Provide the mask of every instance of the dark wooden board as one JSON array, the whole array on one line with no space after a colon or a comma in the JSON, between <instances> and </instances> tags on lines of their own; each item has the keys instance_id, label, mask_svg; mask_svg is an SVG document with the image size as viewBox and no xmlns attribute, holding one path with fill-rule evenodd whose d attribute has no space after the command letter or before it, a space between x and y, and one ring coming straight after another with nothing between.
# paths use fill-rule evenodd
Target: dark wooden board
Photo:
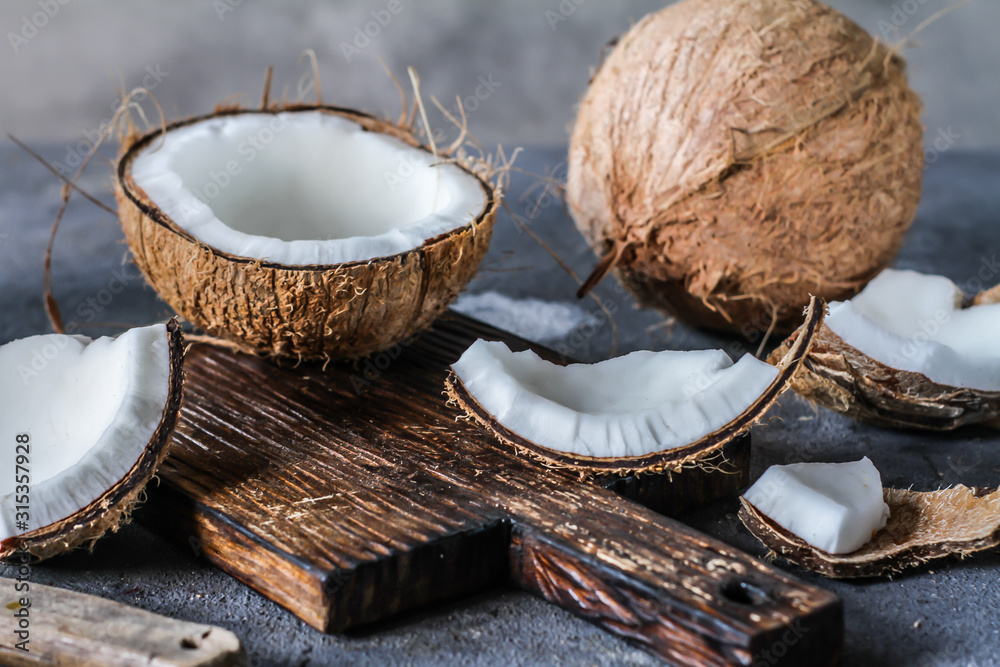
<instances>
[{"instance_id":1,"label":"dark wooden board","mask_svg":"<svg viewBox=\"0 0 1000 667\"><path fill-rule=\"evenodd\" d=\"M689 469L673 476L585 480L573 473L549 469L512 451L445 403L442 384L449 366L476 337L504 340L519 348L527 343L462 316L450 314L417 341L357 365L279 367L267 361L207 346L193 346L186 360L187 384L182 416L158 487L138 518L197 548L208 559L320 630L336 633L422 604L509 581L679 664L750 665L762 655L790 664L835 664L843 644L841 600L658 513L675 513L742 488L747 483L749 436L728 445L723 473Z\"/></svg>"}]
</instances>

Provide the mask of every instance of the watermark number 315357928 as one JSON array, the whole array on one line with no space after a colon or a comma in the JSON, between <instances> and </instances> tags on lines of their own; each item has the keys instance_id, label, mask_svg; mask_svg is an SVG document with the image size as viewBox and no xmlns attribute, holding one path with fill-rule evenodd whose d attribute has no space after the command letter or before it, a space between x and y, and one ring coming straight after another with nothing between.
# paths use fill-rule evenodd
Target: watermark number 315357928
<instances>
[{"instance_id":1,"label":"watermark number 315357928","mask_svg":"<svg viewBox=\"0 0 1000 667\"><path fill-rule=\"evenodd\" d=\"M30 516L30 434L20 433L15 436L15 470L15 524L18 532L28 531ZM28 595L30 588L30 556L22 547L13 560L18 564L15 587L15 591L20 594L19 599L8 605L17 621L15 632L18 641L14 643L17 650L29 652L30 600Z\"/></svg>"}]
</instances>

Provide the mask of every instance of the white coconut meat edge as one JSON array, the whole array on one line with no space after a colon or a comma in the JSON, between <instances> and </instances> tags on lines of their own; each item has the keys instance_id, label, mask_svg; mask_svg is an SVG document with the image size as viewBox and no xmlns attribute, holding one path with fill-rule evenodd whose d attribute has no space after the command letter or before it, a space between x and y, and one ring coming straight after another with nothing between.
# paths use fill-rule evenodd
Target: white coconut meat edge
<instances>
[{"instance_id":1,"label":"white coconut meat edge","mask_svg":"<svg viewBox=\"0 0 1000 667\"><path fill-rule=\"evenodd\" d=\"M860 461L844 463L802 463L772 466L744 493L744 498L760 512L776 523L814 547L831 554L851 553L870 541L876 532L885 526L889 516L889 507L884 501L880 475L871 460L864 456Z\"/></svg>"},{"instance_id":2,"label":"white coconut meat edge","mask_svg":"<svg viewBox=\"0 0 1000 667\"><path fill-rule=\"evenodd\" d=\"M962 290L946 277L923 274L914 271L887 269L874 278L865 289L849 302L831 302L825 324L847 344L875 360L892 368L921 374L938 384L984 391L1000 391L1000 304L987 304L961 309L964 298Z\"/></svg>"},{"instance_id":3,"label":"white coconut meat edge","mask_svg":"<svg viewBox=\"0 0 1000 667\"><path fill-rule=\"evenodd\" d=\"M129 330L116 338L105 337L94 340L81 336L50 334L16 340L0 347L0 442L5 443L0 463L0 539L5 539L61 521L93 502L127 475L144 451L158 427L169 396L170 366L169 337L165 324ZM17 457L16 436L25 433L29 436L27 460L23 465L30 481L27 494L17 488ZM18 527L17 512L28 512L27 529Z\"/></svg>"},{"instance_id":4,"label":"white coconut meat edge","mask_svg":"<svg viewBox=\"0 0 1000 667\"><path fill-rule=\"evenodd\" d=\"M503 343L477 340L451 368L470 396L502 426L526 440L551 450L591 457L612 458L637 457L688 445L725 426L746 410L778 376L778 369L746 354L736 364L722 351L641 351L593 364L557 365L542 359L532 351L513 352Z\"/></svg>"},{"instance_id":5,"label":"white coconut meat edge","mask_svg":"<svg viewBox=\"0 0 1000 667\"><path fill-rule=\"evenodd\" d=\"M409 251L434 238L468 224L483 212L488 198L480 181L464 170L383 133L367 131L357 123L330 113L314 112L250 113L220 116L177 128L150 143L134 160L130 171L135 184L177 225L208 246L235 256L294 266L327 265L370 260Z\"/></svg>"}]
</instances>

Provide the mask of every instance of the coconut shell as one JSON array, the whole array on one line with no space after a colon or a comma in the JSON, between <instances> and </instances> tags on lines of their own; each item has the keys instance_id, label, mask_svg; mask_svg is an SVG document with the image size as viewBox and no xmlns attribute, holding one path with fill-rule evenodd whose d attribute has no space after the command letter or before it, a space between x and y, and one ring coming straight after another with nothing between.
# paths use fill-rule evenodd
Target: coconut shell
<instances>
[{"instance_id":1,"label":"coconut shell","mask_svg":"<svg viewBox=\"0 0 1000 667\"><path fill-rule=\"evenodd\" d=\"M726 425L690 444L660 452L637 457L594 457L553 450L533 442L510 430L498 421L476 401L453 371L449 373L445 381L445 389L449 399L483 427L494 434L499 440L532 457L554 467L573 469L584 473L625 475L640 472L651 473L674 472L708 460L727 444L744 434L762 418L787 388L806 357L812 344L814 333L822 322L826 305L814 298L806 309L805 322L798 332L796 338L778 365L780 371L777 377L747 409Z\"/></svg>"},{"instance_id":2,"label":"coconut shell","mask_svg":"<svg viewBox=\"0 0 1000 667\"><path fill-rule=\"evenodd\" d=\"M593 279L610 266L642 304L657 307L692 324L744 332L792 329L811 293L832 301L850 298L893 259L915 214L920 193L923 160L921 104L906 82L903 60L838 12L814 0L684 0L640 20L619 41L595 75L579 107L570 145L566 196L573 219L602 261Z\"/></svg>"},{"instance_id":3,"label":"coconut shell","mask_svg":"<svg viewBox=\"0 0 1000 667\"><path fill-rule=\"evenodd\" d=\"M362 357L393 346L429 326L472 278L488 248L500 196L487 182L460 164L481 183L488 201L483 211L467 224L404 253L367 261L320 266L287 266L230 255L201 243L169 219L131 179L131 165L138 154L161 134L157 130L133 141L119 159L116 191L121 221L135 261L151 285L178 314L210 334L228 340L245 351L267 356L325 360ZM298 106L264 110L230 109L168 125L167 131L223 115L318 110L357 122L369 131L385 133L426 151L408 130L359 112L327 106Z\"/></svg>"},{"instance_id":4,"label":"coconut shell","mask_svg":"<svg viewBox=\"0 0 1000 667\"><path fill-rule=\"evenodd\" d=\"M1000 303L1000 284L989 289L979 293L972 301L970 305L986 305Z\"/></svg>"},{"instance_id":5,"label":"coconut shell","mask_svg":"<svg viewBox=\"0 0 1000 667\"><path fill-rule=\"evenodd\" d=\"M1000 393L938 384L919 373L895 369L871 358L846 343L823 322L816 333L814 343L800 372L792 379L791 386L802 396L828 409L862 421L889 428L909 428L942 431L954 429L967 424L996 422L1000 415ZM769 359L771 364L783 358L795 334L776 349Z\"/></svg>"},{"instance_id":6,"label":"coconut shell","mask_svg":"<svg viewBox=\"0 0 1000 667\"><path fill-rule=\"evenodd\" d=\"M816 549L772 521L742 497L739 515L745 526L772 551L803 567L834 578L889 576L911 567L953 554L962 556L1000 545L1000 490L959 486L931 492L916 492L904 489L884 488L884 500L889 506L891 515L885 527L876 533L872 539L858 550L849 554L835 555Z\"/></svg>"},{"instance_id":7,"label":"coconut shell","mask_svg":"<svg viewBox=\"0 0 1000 667\"><path fill-rule=\"evenodd\" d=\"M168 323L170 369L168 397L159 424L144 451L126 475L94 501L64 519L2 541L0 545L0 560L19 558L26 551L35 562L93 543L109 531L116 532L120 524L127 521L134 506L139 502L143 490L167 455L167 447L178 419L183 394L183 364L184 348L183 335L177 321L172 319Z\"/></svg>"}]
</instances>

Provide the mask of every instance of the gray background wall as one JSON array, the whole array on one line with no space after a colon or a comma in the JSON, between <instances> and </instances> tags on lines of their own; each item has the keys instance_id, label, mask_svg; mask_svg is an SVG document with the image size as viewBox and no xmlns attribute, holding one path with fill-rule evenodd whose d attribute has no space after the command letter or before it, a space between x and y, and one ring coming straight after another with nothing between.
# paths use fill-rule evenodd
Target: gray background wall
<instances>
[{"instance_id":1,"label":"gray background wall","mask_svg":"<svg viewBox=\"0 0 1000 667\"><path fill-rule=\"evenodd\" d=\"M140 85L149 72L159 72L155 93L170 118L207 112L220 100L234 95L248 102L258 101L265 66L274 64L276 92L286 87L293 98L306 65L296 63L302 50L313 47L319 57L326 101L376 112L398 112L398 97L378 62L380 57L400 75L411 64L419 70L426 91L444 101L474 95L480 76L499 84L470 116L470 128L485 141L517 145L560 145L567 141L567 127L603 44L647 12L668 4L660 2L581 0L504 1L398 0L401 11L373 36L348 58L343 50L373 18L371 12L385 9L391 0L325 2L234 0L109 1L90 0L4 0L0 7L0 129L27 140L67 142L83 138L111 114L120 72L129 87ZM913 85L924 98L929 138L949 129L957 147L999 148L1000 66L1000 1L974 0L920 33L918 46L907 51ZM895 41L956 0L833 0L829 1L870 31ZM37 15L46 4L58 9L51 18ZM45 24L32 34L31 20ZM10 33L26 38L13 45ZM901 24L896 34L883 28Z\"/></svg>"}]
</instances>

